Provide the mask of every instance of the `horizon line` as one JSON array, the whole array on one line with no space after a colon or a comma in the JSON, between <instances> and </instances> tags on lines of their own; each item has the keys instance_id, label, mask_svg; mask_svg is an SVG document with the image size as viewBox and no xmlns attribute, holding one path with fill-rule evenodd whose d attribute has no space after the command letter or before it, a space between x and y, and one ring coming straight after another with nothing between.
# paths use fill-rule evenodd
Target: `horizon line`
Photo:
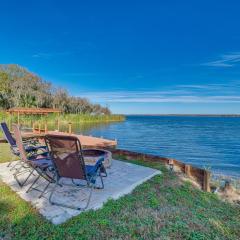
<instances>
[{"instance_id":1,"label":"horizon line","mask_svg":"<svg viewBox=\"0 0 240 240\"><path fill-rule=\"evenodd\" d=\"M141 114L137 114L137 113L135 114L123 114L121 115L128 116L229 116L234 117L232 116L240 117L240 113L234 114L224 114L226 113L220 114L193 114L189 113L188 115L188 113L184 114L176 114L178 113L174 114L175 113L171 114L143 114L145 113Z\"/></svg>"}]
</instances>

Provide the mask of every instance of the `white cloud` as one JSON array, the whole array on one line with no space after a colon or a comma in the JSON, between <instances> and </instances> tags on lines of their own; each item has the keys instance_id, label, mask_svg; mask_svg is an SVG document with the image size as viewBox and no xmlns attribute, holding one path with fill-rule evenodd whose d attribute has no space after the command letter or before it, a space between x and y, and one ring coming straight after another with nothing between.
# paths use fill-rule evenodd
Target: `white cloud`
<instances>
[{"instance_id":1,"label":"white cloud","mask_svg":"<svg viewBox=\"0 0 240 240\"><path fill-rule=\"evenodd\" d=\"M64 51L62 52L54 52L50 53L49 51L49 53L45 52L41 52L33 54L32 57L35 58L49 59L54 57L65 56L66 56L71 54L72 53L68 51Z\"/></svg>"},{"instance_id":2,"label":"white cloud","mask_svg":"<svg viewBox=\"0 0 240 240\"><path fill-rule=\"evenodd\" d=\"M220 55L220 59L213 61L207 62L200 65L206 66L215 67L231 67L235 66L239 61L240 63L240 52L237 52L233 53Z\"/></svg>"},{"instance_id":3,"label":"white cloud","mask_svg":"<svg viewBox=\"0 0 240 240\"><path fill-rule=\"evenodd\" d=\"M48 53L35 53L37 54L33 54L32 57L35 58L51 58L52 56L52 54Z\"/></svg>"},{"instance_id":4,"label":"white cloud","mask_svg":"<svg viewBox=\"0 0 240 240\"><path fill-rule=\"evenodd\" d=\"M178 85L171 89L163 91L156 91L144 90L138 91L120 90L116 90L100 92L83 92L79 93L79 96L86 97L96 102L105 103L240 103L240 97L239 93L240 91L239 82L236 81L229 84L218 84L196 85Z\"/></svg>"}]
</instances>

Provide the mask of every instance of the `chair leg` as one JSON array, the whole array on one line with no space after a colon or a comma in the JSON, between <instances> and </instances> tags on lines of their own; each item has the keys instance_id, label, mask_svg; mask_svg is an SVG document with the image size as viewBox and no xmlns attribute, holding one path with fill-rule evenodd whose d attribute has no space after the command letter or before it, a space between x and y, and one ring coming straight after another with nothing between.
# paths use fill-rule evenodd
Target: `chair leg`
<instances>
[{"instance_id":1,"label":"chair leg","mask_svg":"<svg viewBox=\"0 0 240 240\"><path fill-rule=\"evenodd\" d=\"M36 184L40 177L40 175L38 175L38 176L33 182L27 190L26 193L27 193L33 189L35 189L32 187Z\"/></svg>"},{"instance_id":2,"label":"chair leg","mask_svg":"<svg viewBox=\"0 0 240 240\"><path fill-rule=\"evenodd\" d=\"M102 175L100 168L96 176L97 178L99 175L101 182L101 186L96 186L94 183L94 188L97 189L104 189L104 185L103 178L104 177L106 176L102 176Z\"/></svg>"},{"instance_id":3,"label":"chair leg","mask_svg":"<svg viewBox=\"0 0 240 240\"><path fill-rule=\"evenodd\" d=\"M102 187L101 185L101 189L105 189L104 188L103 176L102 176L100 171L100 176Z\"/></svg>"},{"instance_id":4,"label":"chair leg","mask_svg":"<svg viewBox=\"0 0 240 240\"><path fill-rule=\"evenodd\" d=\"M13 175L20 187L23 187L26 183L32 174L33 174L34 170L35 169L32 169L26 179L22 182L20 182L17 176L23 173L24 172L20 172L20 169L22 168L18 169L17 170Z\"/></svg>"},{"instance_id":5,"label":"chair leg","mask_svg":"<svg viewBox=\"0 0 240 240\"><path fill-rule=\"evenodd\" d=\"M43 172L42 174L38 168L38 170L34 169L37 171L38 175L37 177L31 185L26 192L27 193L32 190L35 190L41 192L41 194L37 197L40 198L41 198L46 191L50 184L53 183L53 179L49 179L46 177L44 177ZM34 186L40 178L41 178L47 181L47 183L43 190L40 190L35 187ZM55 176L54 174L53 178Z\"/></svg>"},{"instance_id":6,"label":"chair leg","mask_svg":"<svg viewBox=\"0 0 240 240\"><path fill-rule=\"evenodd\" d=\"M55 184L55 185L52 190L49 198L49 202L53 205L69 208L76 210L82 211L86 210L86 209L89 205L91 199L92 193L94 186L92 183L90 187L89 185L90 191L89 196L87 200L86 204L83 208L77 207L75 207L71 205L66 204L62 204L58 202L53 201L52 198L57 186L60 185L57 181Z\"/></svg>"},{"instance_id":7,"label":"chair leg","mask_svg":"<svg viewBox=\"0 0 240 240\"><path fill-rule=\"evenodd\" d=\"M52 201L52 197L55 190L58 184L58 182L56 182L50 194L49 198L49 202L53 205L56 204Z\"/></svg>"},{"instance_id":8,"label":"chair leg","mask_svg":"<svg viewBox=\"0 0 240 240\"><path fill-rule=\"evenodd\" d=\"M87 201L86 206L81 210L85 210L89 205L91 199L92 193L94 186L91 186L90 188L90 192L89 197Z\"/></svg>"},{"instance_id":9,"label":"chair leg","mask_svg":"<svg viewBox=\"0 0 240 240\"><path fill-rule=\"evenodd\" d=\"M39 196L38 198L40 199L46 191L50 184L50 182L47 183L47 184L40 195Z\"/></svg>"},{"instance_id":10,"label":"chair leg","mask_svg":"<svg viewBox=\"0 0 240 240\"><path fill-rule=\"evenodd\" d=\"M56 175L56 173L54 173L52 177L52 180L47 180L45 177L44 179L48 181L47 185L46 185L41 194L40 194L38 198L40 199L46 191L50 184L53 183L54 183L54 179Z\"/></svg>"},{"instance_id":11,"label":"chair leg","mask_svg":"<svg viewBox=\"0 0 240 240\"><path fill-rule=\"evenodd\" d=\"M105 167L104 166L103 164L100 168L100 173L101 173L105 174L101 176L103 177L107 177L107 172Z\"/></svg>"}]
</instances>

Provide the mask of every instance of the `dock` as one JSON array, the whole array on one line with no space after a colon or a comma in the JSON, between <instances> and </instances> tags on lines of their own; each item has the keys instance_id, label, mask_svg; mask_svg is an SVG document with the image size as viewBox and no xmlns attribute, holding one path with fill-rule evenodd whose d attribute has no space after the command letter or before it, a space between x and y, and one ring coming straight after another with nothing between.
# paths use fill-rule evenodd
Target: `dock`
<instances>
[{"instance_id":1,"label":"dock","mask_svg":"<svg viewBox=\"0 0 240 240\"><path fill-rule=\"evenodd\" d=\"M83 135L73 134L63 132L53 131L49 131L45 133L27 132L23 132L22 136L24 140L25 139L37 138L41 139L44 138L45 135L49 134L60 135L73 136L77 137L80 141L81 145L85 148L91 148L95 147L99 148L103 147L108 148L115 148L117 145L117 141L115 140L110 140L102 138L95 137ZM0 138L0 143L7 143L7 142L4 138Z\"/></svg>"}]
</instances>

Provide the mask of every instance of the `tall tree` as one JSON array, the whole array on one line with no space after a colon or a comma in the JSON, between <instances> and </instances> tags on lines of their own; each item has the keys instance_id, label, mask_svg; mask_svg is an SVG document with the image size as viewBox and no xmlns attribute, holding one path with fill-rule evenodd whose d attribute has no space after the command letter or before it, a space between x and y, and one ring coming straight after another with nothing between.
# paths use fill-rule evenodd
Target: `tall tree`
<instances>
[{"instance_id":1,"label":"tall tree","mask_svg":"<svg viewBox=\"0 0 240 240\"><path fill-rule=\"evenodd\" d=\"M10 84L10 80L7 73L3 72L0 72L0 107L4 109L9 108L11 106L11 102L10 98L11 94Z\"/></svg>"},{"instance_id":2,"label":"tall tree","mask_svg":"<svg viewBox=\"0 0 240 240\"><path fill-rule=\"evenodd\" d=\"M58 108L67 113L90 114L111 114L109 109L98 104L94 104L90 103L88 99L77 97L70 96L66 90L62 88L55 89L50 83L45 81L37 75L18 65L14 64L5 65L0 63L0 108L7 109L11 107L49 107Z\"/></svg>"}]
</instances>

